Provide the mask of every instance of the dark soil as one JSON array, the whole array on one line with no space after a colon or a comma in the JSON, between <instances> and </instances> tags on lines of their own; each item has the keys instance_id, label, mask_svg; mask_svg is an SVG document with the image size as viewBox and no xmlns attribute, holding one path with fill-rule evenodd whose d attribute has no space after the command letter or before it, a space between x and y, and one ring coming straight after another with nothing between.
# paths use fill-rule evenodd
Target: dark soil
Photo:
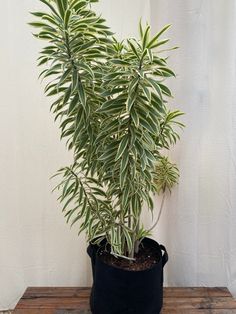
<instances>
[{"instance_id":1,"label":"dark soil","mask_svg":"<svg viewBox=\"0 0 236 314\"><path fill-rule=\"evenodd\" d=\"M140 271L149 269L153 267L158 263L160 258L158 253L156 249L141 244L140 247L139 253L135 255L135 261L131 261L123 258L118 258L114 256L109 253L109 248L104 248L100 249L98 254L100 259L105 263L111 266L122 269L130 271Z\"/></svg>"}]
</instances>

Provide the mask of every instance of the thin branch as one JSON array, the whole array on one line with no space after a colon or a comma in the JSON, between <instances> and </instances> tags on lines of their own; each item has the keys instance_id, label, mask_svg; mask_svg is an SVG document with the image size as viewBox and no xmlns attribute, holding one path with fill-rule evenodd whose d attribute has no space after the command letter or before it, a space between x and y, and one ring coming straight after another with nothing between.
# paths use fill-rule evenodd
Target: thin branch
<instances>
[{"instance_id":1,"label":"thin branch","mask_svg":"<svg viewBox=\"0 0 236 314\"><path fill-rule=\"evenodd\" d=\"M162 199L160 208L157 219L153 226L147 231L150 232L157 226L157 225L160 219L164 206L164 203L166 194L164 191L163 197Z\"/></svg>"}]
</instances>

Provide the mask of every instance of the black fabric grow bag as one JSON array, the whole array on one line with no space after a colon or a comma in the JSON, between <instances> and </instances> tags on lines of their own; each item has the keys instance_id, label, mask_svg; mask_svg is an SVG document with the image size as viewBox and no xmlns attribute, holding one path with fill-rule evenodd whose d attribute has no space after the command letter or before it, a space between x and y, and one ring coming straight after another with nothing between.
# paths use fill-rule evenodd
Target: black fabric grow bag
<instances>
[{"instance_id":1,"label":"black fabric grow bag","mask_svg":"<svg viewBox=\"0 0 236 314\"><path fill-rule=\"evenodd\" d=\"M93 314L159 314L163 304L163 268L168 260L168 255L164 246L149 238L145 238L143 241L144 245L150 246L158 252L160 258L158 263L153 267L149 269L141 271L129 271L114 267L104 263L97 254L99 246L90 244L87 251L91 259L93 276L93 284L90 301L91 310Z\"/></svg>"}]
</instances>

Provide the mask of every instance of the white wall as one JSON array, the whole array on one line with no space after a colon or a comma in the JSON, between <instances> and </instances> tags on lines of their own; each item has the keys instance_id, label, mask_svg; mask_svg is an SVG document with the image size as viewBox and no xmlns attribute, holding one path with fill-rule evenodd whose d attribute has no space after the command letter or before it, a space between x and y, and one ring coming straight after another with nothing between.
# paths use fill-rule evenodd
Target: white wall
<instances>
[{"instance_id":1,"label":"white wall","mask_svg":"<svg viewBox=\"0 0 236 314\"><path fill-rule=\"evenodd\" d=\"M167 267L168 285L198 286L228 286L236 297L236 158L236 102L235 98L236 70L236 2L232 0L207 0L203 1L191 0L151 0L151 23L154 28L167 23L174 25L168 34L174 44L180 46L179 50L171 53L170 62L178 75L176 80L169 82L175 96L173 104L186 113L184 120L187 126L180 142L170 154L180 167L181 176L179 185L173 192L167 203L161 223L161 238L168 248L171 257Z\"/></svg>"},{"instance_id":2,"label":"white wall","mask_svg":"<svg viewBox=\"0 0 236 314\"><path fill-rule=\"evenodd\" d=\"M59 134L57 126L53 122L53 118L49 111L50 101L43 95L43 86L37 79L39 71L36 67L36 59L42 44L32 37L30 28L26 23L33 19L28 12L41 7L38 0L9 0L1 1L0 20L0 89L1 93L0 110L0 135L1 143L0 166L0 310L13 307L27 286L44 286L48 285L57 286L64 285L85 286L91 284L89 260L86 255L86 244L83 237L77 238L76 227L71 231L60 211L60 207L56 200L56 196L50 193L54 183L48 179L56 170L70 161L70 155L66 153L64 143L59 142ZM103 13L119 36L136 34L138 21L140 16L148 16L148 1L137 0L127 1L103 0L96 9Z\"/></svg>"}]
</instances>

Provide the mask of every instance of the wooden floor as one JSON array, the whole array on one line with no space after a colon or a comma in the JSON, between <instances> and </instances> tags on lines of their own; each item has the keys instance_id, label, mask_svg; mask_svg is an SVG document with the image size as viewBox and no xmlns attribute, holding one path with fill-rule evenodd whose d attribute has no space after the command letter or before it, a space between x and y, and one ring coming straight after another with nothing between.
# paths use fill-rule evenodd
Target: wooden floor
<instances>
[{"instance_id":1,"label":"wooden floor","mask_svg":"<svg viewBox=\"0 0 236 314\"><path fill-rule=\"evenodd\" d=\"M236 314L236 302L226 288L164 288L164 306L162 314ZM90 288L41 288L28 288L14 310L13 314L89 314L89 298Z\"/></svg>"}]
</instances>

